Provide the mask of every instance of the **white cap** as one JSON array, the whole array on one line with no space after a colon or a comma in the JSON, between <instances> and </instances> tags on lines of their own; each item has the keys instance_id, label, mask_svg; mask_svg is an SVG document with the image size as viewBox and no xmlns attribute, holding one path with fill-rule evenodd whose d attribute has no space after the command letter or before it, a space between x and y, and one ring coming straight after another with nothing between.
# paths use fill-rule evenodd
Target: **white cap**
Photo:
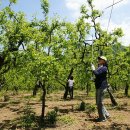
<instances>
[{"instance_id":1,"label":"white cap","mask_svg":"<svg viewBox=\"0 0 130 130\"><path fill-rule=\"evenodd\" d=\"M107 58L104 56L99 56L98 59L103 59L101 60L107 61Z\"/></svg>"}]
</instances>

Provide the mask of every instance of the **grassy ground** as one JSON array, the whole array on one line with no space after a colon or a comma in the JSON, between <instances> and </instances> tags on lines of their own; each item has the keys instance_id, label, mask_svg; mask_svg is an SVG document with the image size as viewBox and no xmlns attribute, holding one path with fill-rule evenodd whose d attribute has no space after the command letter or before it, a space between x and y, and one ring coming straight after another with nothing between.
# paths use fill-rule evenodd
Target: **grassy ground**
<instances>
[{"instance_id":1,"label":"grassy ground","mask_svg":"<svg viewBox=\"0 0 130 130\"><path fill-rule=\"evenodd\" d=\"M40 122L41 106L41 101L40 99L41 95L40 91L36 97L32 97L30 92L21 92L17 95L14 95L14 94L10 92L6 93L6 97L1 94L0 101L0 130L5 129L3 130L10 129L15 130L15 129L19 130L24 129L30 129L30 130L34 129L61 130L105 130L103 129L110 130L130 130L130 98L123 97L122 93L119 93L115 94L116 98L117 101L119 105L115 107L111 105L111 102L107 94L104 103L111 115L111 118L106 121L107 122L98 123L94 122L94 119L97 118L97 110L96 110L94 94L89 94L92 96L91 97L86 95L85 91L78 91L74 92L74 99L69 101L69 97L65 102L62 98L63 94L63 92L61 91L50 94L48 94L46 98L46 114L51 111L55 109L54 108L58 110L57 115L57 119L56 123L52 125L47 122L44 123L48 124L44 127L41 125L44 124ZM86 105L86 107L85 111L80 111L78 110L82 101L84 101Z\"/></svg>"}]
</instances>

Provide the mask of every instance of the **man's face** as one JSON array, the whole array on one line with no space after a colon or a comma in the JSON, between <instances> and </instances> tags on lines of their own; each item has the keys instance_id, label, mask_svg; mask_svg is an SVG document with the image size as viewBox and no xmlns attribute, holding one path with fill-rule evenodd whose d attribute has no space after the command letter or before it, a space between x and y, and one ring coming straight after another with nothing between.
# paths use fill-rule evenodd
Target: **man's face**
<instances>
[{"instance_id":1,"label":"man's face","mask_svg":"<svg viewBox=\"0 0 130 130\"><path fill-rule=\"evenodd\" d=\"M105 61L102 59L98 59L98 64L101 65L105 64Z\"/></svg>"}]
</instances>

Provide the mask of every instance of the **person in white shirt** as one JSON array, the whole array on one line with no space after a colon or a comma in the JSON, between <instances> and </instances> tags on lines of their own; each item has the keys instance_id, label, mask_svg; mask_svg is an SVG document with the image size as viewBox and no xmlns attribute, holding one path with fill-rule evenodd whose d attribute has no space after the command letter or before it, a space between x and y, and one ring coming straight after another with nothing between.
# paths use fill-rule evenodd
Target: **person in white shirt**
<instances>
[{"instance_id":1,"label":"person in white shirt","mask_svg":"<svg viewBox=\"0 0 130 130\"><path fill-rule=\"evenodd\" d=\"M73 89L74 83L73 76L71 76L68 81L68 85L69 89L70 98L73 99Z\"/></svg>"}]
</instances>

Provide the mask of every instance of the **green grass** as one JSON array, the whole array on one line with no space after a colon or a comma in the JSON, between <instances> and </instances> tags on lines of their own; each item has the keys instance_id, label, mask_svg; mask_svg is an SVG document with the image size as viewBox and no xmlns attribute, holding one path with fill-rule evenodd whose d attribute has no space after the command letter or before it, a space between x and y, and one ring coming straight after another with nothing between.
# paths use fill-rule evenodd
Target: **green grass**
<instances>
[{"instance_id":1,"label":"green grass","mask_svg":"<svg viewBox=\"0 0 130 130\"><path fill-rule=\"evenodd\" d=\"M74 123L75 120L72 116L68 115L64 115L59 117L58 116L58 120L61 122L65 124L69 124L69 125Z\"/></svg>"},{"instance_id":2,"label":"green grass","mask_svg":"<svg viewBox=\"0 0 130 130\"><path fill-rule=\"evenodd\" d=\"M12 104L20 104L21 101L19 100L13 100L8 103Z\"/></svg>"}]
</instances>

